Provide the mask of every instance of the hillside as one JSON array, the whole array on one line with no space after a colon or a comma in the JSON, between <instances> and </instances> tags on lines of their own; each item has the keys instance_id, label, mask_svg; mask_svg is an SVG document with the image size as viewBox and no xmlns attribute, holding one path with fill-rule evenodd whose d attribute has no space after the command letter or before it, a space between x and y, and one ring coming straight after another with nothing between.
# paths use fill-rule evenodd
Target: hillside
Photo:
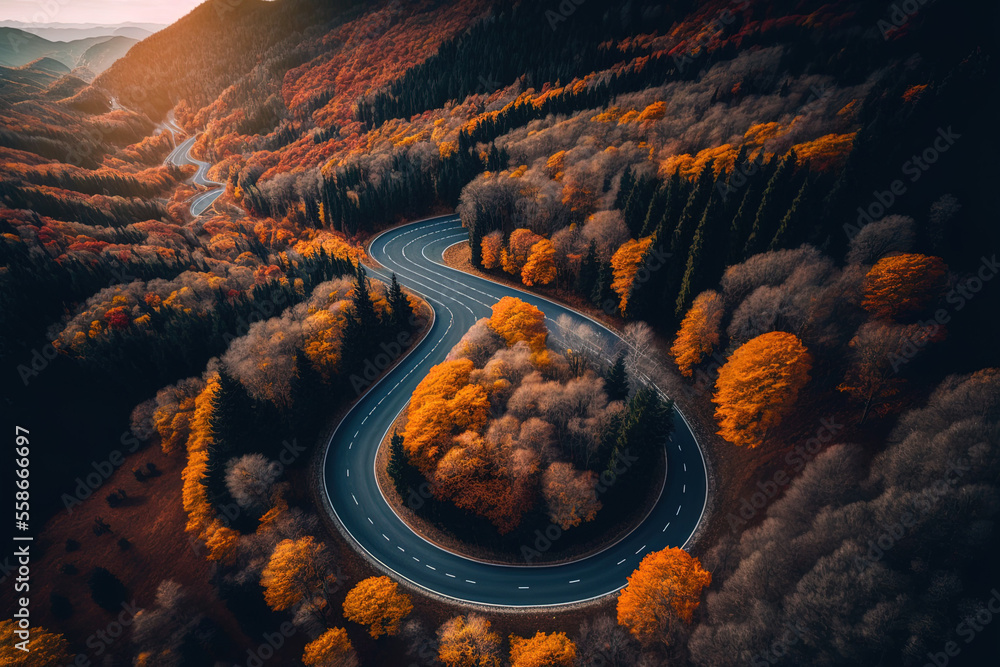
<instances>
[{"instance_id":1,"label":"hillside","mask_svg":"<svg viewBox=\"0 0 1000 667\"><path fill-rule=\"evenodd\" d=\"M76 65L85 68L95 75L98 75L127 53L139 40L130 37L122 36L115 36L88 48L79 58Z\"/></svg>"},{"instance_id":2,"label":"hillside","mask_svg":"<svg viewBox=\"0 0 1000 667\"><path fill-rule=\"evenodd\" d=\"M102 25L98 24L85 24L52 22L41 24L7 20L0 22L0 27L15 28L44 38L50 41L63 42L96 37L120 35L134 39L140 40L167 26L153 23L126 23Z\"/></svg>"},{"instance_id":3,"label":"hillside","mask_svg":"<svg viewBox=\"0 0 1000 667\"><path fill-rule=\"evenodd\" d=\"M0 65L8 67L18 67L29 63L40 58L47 58L58 61L68 68L85 67L94 72L102 71L127 52L136 41L129 37L104 35L66 41L51 41L28 32L14 28L0 27Z\"/></svg>"}]
</instances>

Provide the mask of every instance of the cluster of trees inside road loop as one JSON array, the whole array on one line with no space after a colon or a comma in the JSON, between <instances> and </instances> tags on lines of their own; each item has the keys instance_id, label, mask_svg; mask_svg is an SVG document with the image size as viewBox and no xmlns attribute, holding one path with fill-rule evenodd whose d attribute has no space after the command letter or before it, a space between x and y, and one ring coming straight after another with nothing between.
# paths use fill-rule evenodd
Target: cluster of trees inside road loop
<instances>
[{"instance_id":1,"label":"cluster of trees inside road loop","mask_svg":"<svg viewBox=\"0 0 1000 667\"><path fill-rule=\"evenodd\" d=\"M585 364L574 364L547 345L548 333L542 313L537 308L510 296L495 304L492 315L477 322L450 353L446 361L433 368L413 392L401 445L409 464L415 467L430 483L435 497L490 520L502 535L517 527L526 513L543 501L549 518L565 530L594 519L602 506L597 490L599 474L612 466L620 451L631 448L633 456L654 455L669 431L670 407L649 389L641 388L629 399L627 386L610 397L603 378Z\"/></svg>"}]
</instances>

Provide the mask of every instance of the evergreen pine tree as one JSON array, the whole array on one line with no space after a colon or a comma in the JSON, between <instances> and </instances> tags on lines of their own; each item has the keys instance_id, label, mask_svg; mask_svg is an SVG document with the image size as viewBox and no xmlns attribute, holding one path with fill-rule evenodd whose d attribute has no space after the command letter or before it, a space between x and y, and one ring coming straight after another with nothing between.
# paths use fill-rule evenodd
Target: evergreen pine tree
<instances>
[{"instance_id":1,"label":"evergreen pine tree","mask_svg":"<svg viewBox=\"0 0 1000 667\"><path fill-rule=\"evenodd\" d=\"M613 276L613 271L610 262L602 262L599 269L598 276L591 295L591 300L597 308L605 309L605 305L614 301L614 293L611 287Z\"/></svg>"},{"instance_id":2,"label":"evergreen pine tree","mask_svg":"<svg viewBox=\"0 0 1000 667\"><path fill-rule=\"evenodd\" d=\"M772 238L781 220L781 212L786 211L790 197L789 190L794 178L797 158L793 149L782 161L769 182L765 190L755 217L753 226L744 248L743 256L748 257L760 253L766 248L767 240Z\"/></svg>"},{"instance_id":3,"label":"evergreen pine tree","mask_svg":"<svg viewBox=\"0 0 1000 667\"><path fill-rule=\"evenodd\" d=\"M399 284L395 273L392 273L390 287L388 293L388 303L390 311L390 326L392 335L404 331L408 331L410 327L410 323L413 316L413 310L408 298Z\"/></svg>"},{"instance_id":4,"label":"evergreen pine tree","mask_svg":"<svg viewBox=\"0 0 1000 667\"><path fill-rule=\"evenodd\" d=\"M687 259L684 273L675 303L674 313L676 318L681 318L686 311L694 297L706 281L704 273L705 256L705 245L712 236L720 218L718 198L713 193L710 197L694 235Z\"/></svg>"},{"instance_id":5,"label":"evergreen pine tree","mask_svg":"<svg viewBox=\"0 0 1000 667\"><path fill-rule=\"evenodd\" d=\"M576 282L576 291L581 294L590 297L593 293L595 284L597 283L600 269L600 264L597 252L596 241L592 240L589 246L587 254L582 259Z\"/></svg>"},{"instance_id":6,"label":"evergreen pine tree","mask_svg":"<svg viewBox=\"0 0 1000 667\"><path fill-rule=\"evenodd\" d=\"M810 189L810 182L807 178L803 183L795 199L783 218L776 232L769 245L768 250L775 250L794 247L802 240L804 226L806 222L808 207L808 200Z\"/></svg>"},{"instance_id":7,"label":"evergreen pine tree","mask_svg":"<svg viewBox=\"0 0 1000 667\"><path fill-rule=\"evenodd\" d=\"M630 390L626 371L625 360L625 353L623 352L618 355L613 366L610 368L605 376L605 389L610 401L624 400L627 398Z\"/></svg>"},{"instance_id":8,"label":"evergreen pine tree","mask_svg":"<svg viewBox=\"0 0 1000 667\"><path fill-rule=\"evenodd\" d=\"M403 447L404 439L398 432L394 432L390 441L389 459L387 465L387 472L400 496L405 499L408 494L408 489L412 484L413 470L408 461Z\"/></svg>"}]
</instances>

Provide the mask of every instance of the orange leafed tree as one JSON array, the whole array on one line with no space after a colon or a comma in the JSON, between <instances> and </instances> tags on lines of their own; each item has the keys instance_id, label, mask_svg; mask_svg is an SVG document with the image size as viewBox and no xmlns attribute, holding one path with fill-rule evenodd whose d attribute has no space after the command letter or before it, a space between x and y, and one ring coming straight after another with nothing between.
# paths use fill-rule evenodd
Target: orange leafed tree
<instances>
[{"instance_id":1,"label":"orange leafed tree","mask_svg":"<svg viewBox=\"0 0 1000 667\"><path fill-rule=\"evenodd\" d=\"M626 628L639 640L648 643L658 641L669 643L670 632L677 622L690 623L694 612L700 603L702 592L711 582L711 574L703 568L698 560L680 548L669 548L649 554L642 559L639 566L628 579L628 584L619 596L617 604L617 616L619 624Z\"/></svg>"},{"instance_id":2,"label":"orange leafed tree","mask_svg":"<svg viewBox=\"0 0 1000 667\"><path fill-rule=\"evenodd\" d=\"M264 589L264 598L268 605L277 611L286 610L303 601L309 602L317 609L323 609L328 601L332 586L337 582L336 576L329 572L325 564L328 560L325 545L317 541L310 535L297 540L285 539L277 545L262 573L261 584Z\"/></svg>"},{"instance_id":3,"label":"orange leafed tree","mask_svg":"<svg viewBox=\"0 0 1000 667\"><path fill-rule=\"evenodd\" d=\"M548 634L539 631L533 638L510 637L510 657L511 667L571 667L575 664L576 656L576 645L562 632Z\"/></svg>"},{"instance_id":4,"label":"orange leafed tree","mask_svg":"<svg viewBox=\"0 0 1000 667\"><path fill-rule=\"evenodd\" d=\"M546 470L543 476L542 491L547 503L549 516L551 520L565 530L593 520L602 506L597 497L596 487L597 475L592 471L576 471L571 464L564 462L553 462Z\"/></svg>"},{"instance_id":5,"label":"orange leafed tree","mask_svg":"<svg viewBox=\"0 0 1000 667\"><path fill-rule=\"evenodd\" d=\"M506 250L503 254L502 261L504 270L511 275L519 275L528 259L531 248L544 238L527 229L521 228L511 233Z\"/></svg>"},{"instance_id":6,"label":"orange leafed tree","mask_svg":"<svg viewBox=\"0 0 1000 667\"><path fill-rule=\"evenodd\" d=\"M536 307L514 297L504 297L492 307L492 312L489 322L489 327L502 337L509 347L520 341L526 341L534 354L539 355L545 352L548 333L544 319L544 314Z\"/></svg>"},{"instance_id":7,"label":"orange leafed tree","mask_svg":"<svg viewBox=\"0 0 1000 667\"><path fill-rule=\"evenodd\" d=\"M206 539L209 528L215 519L215 512L209 501L203 481L208 472L208 446L212 443L211 428L212 402L219 385L218 375L213 375L195 399L194 411L189 423L189 434L186 445L188 456L187 464L183 472L182 503L188 518L186 530L197 535L201 539Z\"/></svg>"},{"instance_id":8,"label":"orange leafed tree","mask_svg":"<svg viewBox=\"0 0 1000 667\"><path fill-rule=\"evenodd\" d=\"M483 237L481 247L481 262L484 268L489 269L494 269L501 266L503 247L503 234L499 231L494 231Z\"/></svg>"},{"instance_id":9,"label":"orange leafed tree","mask_svg":"<svg viewBox=\"0 0 1000 667\"><path fill-rule=\"evenodd\" d=\"M612 288L618 295L620 299L620 311L624 314L626 310L633 283L637 273L653 241L652 235L638 240L630 240L623 244L614 254L611 261L613 273Z\"/></svg>"},{"instance_id":10,"label":"orange leafed tree","mask_svg":"<svg viewBox=\"0 0 1000 667\"><path fill-rule=\"evenodd\" d=\"M0 621L0 665L16 665L24 667L60 667L70 661L71 657L68 643L62 635L50 632L41 627L32 627L30 634L29 652L24 652L15 646L21 639L15 635L16 626L12 620Z\"/></svg>"},{"instance_id":11,"label":"orange leafed tree","mask_svg":"<svg viewBox=\"0 0 1000 667\"><path fill-rule=\"evenodd\" d=\"M550 240L542 239L533 245L529 252L528 258L521 272L522 283L528 286L546 285L555 280L557 272L555 261L556 250Z\"/></svg>"},{"instance_id":12,"label":"orange leafed tree","mask_svg":"<svg viewBox=\"0 0 1000 667\"><path fill-rule=\"evenodd\" d=\"M491 631L491 623L479 614L470 614L466 616L457 616L445 622L438 631L439 647L438 658L447 667L502 667L502 648L500 635Z\"/></svg>"},{"instance_id":13,"label":"orange leafed tree","mask_svg":"<svg viewBox=\"0 0 1000 667\"><path fill-rule=\"evenodd\" d=\"M762 444L769 431L779 423L791 408L810 378L813 357L797 337L785 332L770 332L752 339L736 350L720 370L713 399L717 406L715 416L720 427L719 434L733 444L756 447Z\"/></svg>"},{"instance_id":14,"label":"orange leafed tree","mask_svg":"<svg viewBox=\"0 0 1000 667\"><path fill-rule=\"evenodd\" d=\"M343 605L344 615L346 619L369 626L369 634L374 638L384 635L394 635L398 633L403 619L412 612L413 606L410 596L398 591L398 584L385 576L367 578L358 583L347 595Z\"/></svg>"},{"instance_id":15,"label":"orange leafed tree","mask_svg":"<svg viewBox=\"0 0 1000 667\"><path fill-rule=\"evenodd\" d=\"M308 667L358 667L358 659L346 631L341 628L334 628L326 631L315 640L305 646L302 662Z\"/></svg>"},{"instance_id":16,"label":"orange leafed tree","mask_svg":"<svg viewBox=\"0 0 1000 667\"><path fill-rule=\"evenodd\" d=\"M683 320L674 343L670 351L682 375L690 378L693 374L693 368L704 360L720 344L720 327L724 311L722 297L714 291L705 291L696 298Z\"/></svg>"},{"instance_id":17,"label":"orange leafed tree","mask_svg":"<svg viewBox=\"0 0 1000 667\"><path fill-rule=\"evenodd\" d=\"M444 362L432 368L413 392L407 415L407 425L404 434L404 445L409 460L429 478L440 460L452 445L454 437L468 430L479 430L487 424L489 405L487 394L481 386L469 384L469 377L474 367L473 361L465 359Z\"/></svg>"},{"instance_id":18,"label":"orange leafed tree","mask_svg":"<svg viewBox=\"0 0 1000 667\"><path fill-rule=\"evenodd\" d=\"M893 318L918 312L927 306L931 300L939 295L944 286L947 267L940 258L911 253L886 257L878 261L866 275L864 287L863 307L877 317Z\"/></svg>"}]
</instances>

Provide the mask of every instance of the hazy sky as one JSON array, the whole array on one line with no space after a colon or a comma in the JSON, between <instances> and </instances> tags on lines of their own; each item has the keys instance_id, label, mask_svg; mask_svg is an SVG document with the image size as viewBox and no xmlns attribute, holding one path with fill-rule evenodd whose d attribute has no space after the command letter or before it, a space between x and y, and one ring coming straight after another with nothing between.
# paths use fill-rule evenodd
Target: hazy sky
<instances>
[{"instance_id":1,"label":"hazy sky","mask_svg":"<svg viewBox=\"0 0 1000 667\"><path fill-rule=\"evenodd\" d=\"M14 20L33 23L101 23L146 22L169 24L180 18L205 0L0 0L0 20Z\"/></svg>"}]
</instances>

